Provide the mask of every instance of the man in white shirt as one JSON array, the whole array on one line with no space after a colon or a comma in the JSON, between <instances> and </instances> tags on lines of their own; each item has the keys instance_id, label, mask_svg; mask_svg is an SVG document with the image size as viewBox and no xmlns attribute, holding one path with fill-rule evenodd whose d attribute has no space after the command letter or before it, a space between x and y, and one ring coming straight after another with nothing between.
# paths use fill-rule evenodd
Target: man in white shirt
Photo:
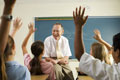
<instances>
[{"instance_id":1,"label":"man in white shirt","mask_svg":"<svg viewBox=\"0 0 120 80\"><path fill-rule=\"evenodd\" d=\"M44 56L46 60L52 62L54 66L56 74L56 80L74 80L72 72L70 69L70 67L68 65L69 56L71 56L71 53L68 40L66 37L65 37L61 35L65 32L64 31L62 24L58 23L57 23L53 25L52 31L52 35L46 38L44 42L45 47L45 51Z\"/></svg>"},{"instance_id":2,"label":"man in white shirt","mask_svg":"<svg viewBox=\"0 0 120 80\"><path fill-rule=\"evenodd\" d=\"M88 16L85 16L84 18L85 7L82 12L81 8L81 6L78 11L77 7L75 12L73 12L73 16L75 25L75 54L76 58L80 61L79 68L81 71L90 76L95 80L120 80L120 33L116 34L113 38L113 49L112 53L115 63L116 64L110 65L109 65L100 61L100 60L94 58L90 55L86 53L85 54L85 49L83 41L83 27L87 20Z\"/></svg>"}]
</instances>

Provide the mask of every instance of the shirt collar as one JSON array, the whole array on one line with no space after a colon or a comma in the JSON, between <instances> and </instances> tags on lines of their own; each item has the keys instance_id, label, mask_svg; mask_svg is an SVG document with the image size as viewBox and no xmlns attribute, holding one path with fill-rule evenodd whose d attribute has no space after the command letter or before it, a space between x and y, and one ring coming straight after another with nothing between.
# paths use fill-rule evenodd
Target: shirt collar
<instances>
[{"instance_id":1,"label":"shirt collar","mask_svg":"<svg viewBox=\"0 0 120 80\"><path fill-rule=\"evenodd\" d=\"M17 65L19 64L15 61L9 61L5 62L6 67L13 66L13 65Z\"/></svg>"},{"instance_id":2,"label":"shirt collar","mask_svg":"<svg viewBox=\"0 0 120 80\"><path fill-rule=\"evenodd\" d=\"M52 37L55 43L57 41L53 36L52 34ZM61 40L61 39L62 35L58 41L59 43Z\"/></svg>"}]
</instances>

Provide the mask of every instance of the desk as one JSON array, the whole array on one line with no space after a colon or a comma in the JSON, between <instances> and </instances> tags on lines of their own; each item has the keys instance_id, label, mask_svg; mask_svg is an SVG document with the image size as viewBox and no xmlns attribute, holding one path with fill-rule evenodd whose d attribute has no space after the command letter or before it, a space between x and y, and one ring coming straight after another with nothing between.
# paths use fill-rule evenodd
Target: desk
<instances>
[{"instance_id":1,"label":"desk","mask_svg":"<svg viewBox=\"0 0 120 80\"><path fill-rule=\"evenodd\" d=\"M31 80L46 80L48 77L48 75L32 75L31 78Z\"/></svg>"},{"instance_id":2,"label":"desk","mask_svg":"<svg viewBox=\"0 0 120 80\"><path fill-rule=\"evenodd\" d=\"M91 77L87 76L78 76L78 80L93 80Z\"/></svg>"}]
</instances>

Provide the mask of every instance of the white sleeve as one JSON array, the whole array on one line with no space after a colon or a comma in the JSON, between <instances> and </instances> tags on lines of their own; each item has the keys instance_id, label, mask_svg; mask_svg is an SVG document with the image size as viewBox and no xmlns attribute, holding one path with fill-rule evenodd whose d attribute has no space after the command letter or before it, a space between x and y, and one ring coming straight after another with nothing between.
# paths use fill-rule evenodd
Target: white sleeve
<instances>
[{"instance_id":1,"label":"white sleeve","mask_svg":"<svg viewBox=\"0 0 120 80\"><path fill-rule=\"evenodd\" d=\"M72 56L69 44L69 42L66 38L66 40L65 47L66 45L65 49L66 51L65 50L65 55L63 56Z\"/></svg>"},{"instance_id":2,"label":"white sleeve","mask_svg":"<svg viewBox=\"0 0 120 80\"><path fill-rule=\"evenodd\" d=\"M50 42L48 38L46 40L45 38L44 45L44 53L43 57L50 57Z\"/></svg>"},{"instance_id":3,"label":"white sleeve","mask_svg":"<svg viewBox=\"0 0 120 80\"><path fill-rule=\"evenodd\" d=\"M81 57L79 65L80 72L81 71L86 74L92 77L93 79L98 80L107 80L105 78L107 77L106 74L107 76L106 72L106 68L108 65L104 63L104 64L99 60L94 58L94 57L86 53L84 53Z\"/></svg>"}]
</instances>

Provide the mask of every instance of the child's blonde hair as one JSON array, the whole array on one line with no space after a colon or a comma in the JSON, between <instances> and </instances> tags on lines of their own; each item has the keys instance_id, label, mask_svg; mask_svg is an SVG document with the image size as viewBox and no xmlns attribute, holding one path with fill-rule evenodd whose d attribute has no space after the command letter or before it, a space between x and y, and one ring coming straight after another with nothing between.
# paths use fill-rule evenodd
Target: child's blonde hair
<instances>
[{"instance_id":1,"label":"child's blonde hair","mask_svg":"<svg viewBox=\"0 0 120 80\"><path fill-rule=\"evenodd\" d=\"M111 64L110 61L107 49L103 44L96 42L94 43L93 43L91 47L92 51L92 56L101 60L101 61L105 61L107 64Z\"/></svg>"}]
</instances>

